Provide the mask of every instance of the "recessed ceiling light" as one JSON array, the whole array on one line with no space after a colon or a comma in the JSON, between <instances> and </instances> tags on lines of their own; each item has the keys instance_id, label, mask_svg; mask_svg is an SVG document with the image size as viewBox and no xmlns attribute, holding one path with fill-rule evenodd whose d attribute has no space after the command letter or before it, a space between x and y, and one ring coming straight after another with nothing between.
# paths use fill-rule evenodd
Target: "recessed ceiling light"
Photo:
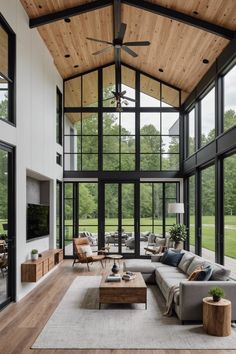
<instances>
[{"instance_id":1,"label":"recessed ceiling light","mask_svg":"<svg viewBox=\"0 0 236 354\"><path fill-rule=\"evenodd\" d=\"M70 57L70 54L67 54L63 57L68 58Z\"/></svg>"},{"instance_id":2,"label":"recessed ceiling light","mask_svg":"<svg viewBox=\"0 0 236 354\"><path fill-rule=\"evenodd\" d=\"M197 11L193 11L193 14L198 15L199 13Z\"/></svg>"},{"instance_id":3,"label":"recessed ceiling light","mask_svg":"<svg viewBox=\"0 0 236 354\"><path fill-rule=\"evenodd\" d=\"M67 23L70 23L71 22L70 18L66 18L63 20Z\"/></svg>"},{"instance_id":4,"label":"recessed ceiling light","mask_svg":"<svg viewBox=\"0 0 236 354\"><path fill-rule=\"evenodd\" d=\"M78 65L74 65L74 68L78 68L80 66Z\"/></svg>"},{"instance_id":5,"label":"recessed ceiling light","mask_svg":"<svg viewBox=\"0 0 236 354\"><path fill-rule=\"evenodd\" d=\"M161 68L157 69L159 70L159 72L163 73L165 71Z\"/></svg>"},{"instance_id":6,"label":"recessed ceiling light","mask_svg":"<svg viewBox=\"0 0 236 354\"><path fill-rule=\"evenodd\" d=\"M205 64L208 64L209 62L209 60L205 58L205 60L204 58L202 62Z\"/></svg>"}]
</instances>

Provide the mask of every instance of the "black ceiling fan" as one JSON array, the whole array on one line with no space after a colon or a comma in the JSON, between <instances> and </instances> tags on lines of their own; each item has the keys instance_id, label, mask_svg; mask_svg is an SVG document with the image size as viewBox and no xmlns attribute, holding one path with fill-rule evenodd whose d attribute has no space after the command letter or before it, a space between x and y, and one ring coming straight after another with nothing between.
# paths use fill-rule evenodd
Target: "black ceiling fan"
<instances>
[{"instance_id":1,"label":"black ceiling fan","mask_svg":"<svg viewBox=\"0 0 236 354\"><path fill-rule=\"evenodd\" d=\"M113 42L106 41L89 37L85 37L89 40L100 43L109 44L109 46L100 50L96 52L92 53L92 55L97 55L105 52L109 50L113 47L117 49L122 49L126 52L133 57L137 57L139 55L129 48L129 46L149 46L151 42L147 41L141 41L123 42L126 30L127 24L123 23L121 23L119 29L117 37L114 38Z\"/></svg>"},{"instance_id":2,"label":"black ceiling fan","mask_svg":"<svg viewBox=\"0 0 236 354\"><path fill-rule=\"evenodd\" d=\"M127 24L121 22L121 0L113 0L113 27L114 37L113 42L106 41L89 37L86 39L96 42L100 43L109 44L109 46L91 54L96 55L106 52L112 48L114 48L115 62L115 91L112 91L113 97L107 98L105 100L111 100L111 104L116 102L116 111L121 112L122 110L122 103L128 106L128 101L135 102L135 100L126 96L125 97L126 91L121 91L121 49L122 49L134 58L139 55L129 48L129 46L149 46L151 42L147 41L140 41L124 42L124 40Z\"/></svg>"}]
</instances>

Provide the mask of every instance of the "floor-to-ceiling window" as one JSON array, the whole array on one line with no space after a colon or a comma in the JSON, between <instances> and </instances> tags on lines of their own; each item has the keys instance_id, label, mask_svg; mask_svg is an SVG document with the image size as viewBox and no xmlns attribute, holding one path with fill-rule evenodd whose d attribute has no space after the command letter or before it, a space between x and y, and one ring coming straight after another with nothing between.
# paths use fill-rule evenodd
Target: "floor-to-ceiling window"
<instances>
[{"instance_id":1,"label":"floor-to-ceiling window","mask_svg":"<svg viewBox=\"0 0 236 354\"><path fill-rule=\"evenodd\" d=\"M202 254L207 258L212 258L212 252L215 252L215 166L213 165L201 171L201 224L202 222L201 231L201 238Z\"/></svg>"},{"instance_id":2,"label":"floor-to-ceiling window","mask_svg":"<svg viewBox=\"0 0 236 354\"><path fill-rule=\"evenodd\" d=\"M14 157L12 148L0 143L0 308L15 297L15 231L14 208Z\"/></svg>"},{"instance_id":3,"label":"floor-to-ceiling window","mask_svg":"<svg viewBox=\"0 0 236 354\"><path fill-rule=\"evenodd\" d=\"M195 252L195 226L196 228L195 219L195 175L192 176L188 178L189 187L188 185L189 197L189 240L190 250L193 252Z\"/></svg>"},{"instance_id":4,"label":"floor-to-ceiling window","mask_svg":"<svg viewBox=\"0 0 236 354\"><path fill-rule=\"evenodd\" d=\"M57 248L61 248L62 246L62 182L58 181L56 183L56 246Z\"/></svg>"},{"instance_id":5,"label":"floor-to-ceiling window","mask_svg":"<svg viewBox=\"0 0 236 354\"><path fill-rule=\"evenodd\" d=\"M235 154L231 156L224 159L224 261L225 265L231 268L233 272L234 277L236 277L236 261L235 263L236 255L236 156Z\"/></svg>"}]
</instances>

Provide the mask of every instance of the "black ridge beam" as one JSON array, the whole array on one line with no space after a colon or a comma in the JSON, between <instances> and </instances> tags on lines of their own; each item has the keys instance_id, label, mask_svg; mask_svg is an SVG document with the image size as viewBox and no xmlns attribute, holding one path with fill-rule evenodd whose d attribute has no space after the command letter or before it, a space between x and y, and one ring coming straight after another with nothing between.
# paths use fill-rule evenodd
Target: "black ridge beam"
<instances>
[{"instance_id":1,"label":"black ridge beam","mask_svg":"<svg viewBox=\"0 0 236 354\"><path fill-rule=\"evenodd\" d=\"M57 21L61 20L65 18L75 16L92 11L100 9L113 4L113 0L97 0L92 2L81 5L66 9L53 13L48 14L37 17L29 20L29 27L32 28L38 27L44 25Z\"/></svg>"},{"instance_id":2,"label":"black ridge beam","mask_svg":"<svg viewBox=\"0 0 236 354\"><path fill-rule=\"evenodd\" d=\"M120 0L125 4L147 11L181 22L186 24L200 29L211 33L218 36L231 40L234 38L234 31L225 28L191 16L159 5L140 0Z\"/></svg>"}]
</instances>

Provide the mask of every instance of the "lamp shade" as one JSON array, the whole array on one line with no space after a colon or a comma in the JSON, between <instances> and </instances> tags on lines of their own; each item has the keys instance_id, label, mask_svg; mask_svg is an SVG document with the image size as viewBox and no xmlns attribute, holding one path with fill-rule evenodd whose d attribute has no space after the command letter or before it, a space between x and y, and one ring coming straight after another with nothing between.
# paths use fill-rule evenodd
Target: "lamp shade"
<instances>
[{"instance_id":1,"label":"lamp shade","mask_svg":"<svg viewBox=\"0 0 236 354\"><path fill-rule=\"evenodd\" d=\"M184 204L182 203L169 203L168 206L168 213L177 213L179 214L184 213Z\"/></svg>"}]
</instances>

